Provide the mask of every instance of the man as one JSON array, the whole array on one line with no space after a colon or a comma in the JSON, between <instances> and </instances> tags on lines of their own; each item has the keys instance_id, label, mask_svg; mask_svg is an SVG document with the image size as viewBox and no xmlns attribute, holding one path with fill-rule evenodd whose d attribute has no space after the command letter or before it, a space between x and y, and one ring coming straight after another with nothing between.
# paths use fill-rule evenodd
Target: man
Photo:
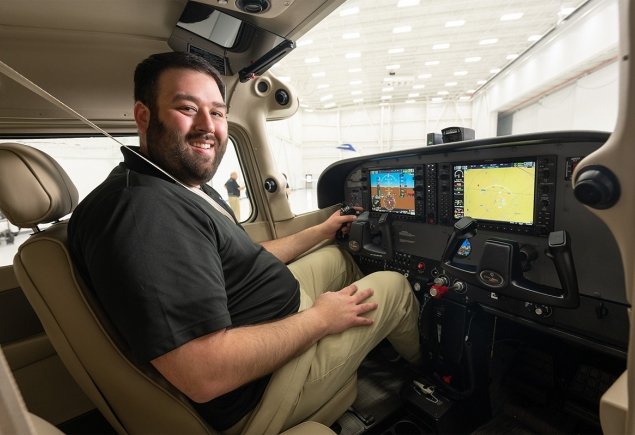
<instances>
[{"instance_id":1,"label":"man","mask_svg":"<svg viewBox=\"0 0 635 435\"><path fill-rule=\"evenodd\" d=\"M75 210L69 224L69 245L77 266L138 361L151 363L166 379L190 398L202 416L217 429L237 433L247 426L274 433L306 419L330 399L355 372L367 353L386 336L408 361L420 360L417 328L418 306L406 279L397 273L383 272L359 279L360 273L349 257L333 246L316 251L286 266L293 259L321 241L335 238L336 231L356 217L334 213L325 222L285 238L254 244L232 217L219 194L206 184L217 170L227 145L227 108L224 101L224 86L216 70L198 56L181 53L155 54L139 64L135 72L135 97L134 114L140 137L139 150L123 148L124 160Z\"/></svg>"},{"instance_id":2,"label":"man","mask_svg":"<svg viewBox=\"0 0 635 435\"><path fill-rule=\"evenodd\" d=\"M242 188L237 181L238 175L236 171L234 171L230 174L230 178L226 181L225 186L228 196L228 201L231 208L238 222L241 222L240 209L240 191Z\"/></svg>"}]
</instances>

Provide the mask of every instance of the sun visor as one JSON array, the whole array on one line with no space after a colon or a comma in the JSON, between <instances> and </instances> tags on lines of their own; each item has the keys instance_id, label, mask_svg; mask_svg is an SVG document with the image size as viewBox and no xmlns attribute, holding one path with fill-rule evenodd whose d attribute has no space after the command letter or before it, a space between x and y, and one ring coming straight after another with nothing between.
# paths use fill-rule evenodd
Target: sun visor
<instances>
[{"instance_id":1,"label":"sun visor","mask_svg":"<svg viewBox=\"0 0 635 435\"><path fill-rule=\"evenodd\" d=\"M206 4L195 2L188 2L168 41L169 46L174 50L196 54L205 58L225 76L231 76L237 74L242 82L261 75L296 47L294 42Z\"/></svg>"}]
</instances>

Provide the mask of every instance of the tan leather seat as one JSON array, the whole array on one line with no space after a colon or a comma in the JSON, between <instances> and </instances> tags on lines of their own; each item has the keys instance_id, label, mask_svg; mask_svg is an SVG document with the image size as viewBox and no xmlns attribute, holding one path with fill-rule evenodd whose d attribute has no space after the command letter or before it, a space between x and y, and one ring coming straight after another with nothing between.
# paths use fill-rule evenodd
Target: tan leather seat
<instances>
[{"instance_id":1,"label":"tan leather seat","mask_svg":"<svg viewBox=\"0 0 635 435\"><path fill-rule=\"evenodd\" d=\"M1 143L0 148L0 209L11 222L18 227L34 229L34 234L21 245L14 259L14 266L17 279L43 325L46 332L63 362L79 385L118 433L215 433L213 429L198 415L185 397L154 370L151 365L141 367L131 362L124 346L98 304L75 270L67 248L66 221L62 219L71 213L78 202L78 192L65 171L48 155L38 150L21 144ZM312 419L329 425L351 405L356 392L356 384L354 376L334 399L328 402ZM295 433L334 433L327 427L312 421L291 429ZM259 433L258 428L246 428L245 433ZM45 230L38 227L50 222L55 222Z\"/></svg>"}]
</instances>

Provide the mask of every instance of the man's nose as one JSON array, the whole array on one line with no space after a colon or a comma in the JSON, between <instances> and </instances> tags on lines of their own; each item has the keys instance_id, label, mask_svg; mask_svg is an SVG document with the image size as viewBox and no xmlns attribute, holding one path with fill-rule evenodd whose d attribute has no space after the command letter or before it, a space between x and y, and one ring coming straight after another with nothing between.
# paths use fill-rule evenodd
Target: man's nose
<instances>
[{"instance_id":1,"label":"man's nose","mask_svg":"<svg viewBox=\"0 0 635 435\"><path fill-rule=\"evenodd\" d=\"M213 133L215 132L215 125L213 116L211 114L204 111L199 111L197 115L196 122L196 126L197 130Z\"/></svg>"}]
</instances>

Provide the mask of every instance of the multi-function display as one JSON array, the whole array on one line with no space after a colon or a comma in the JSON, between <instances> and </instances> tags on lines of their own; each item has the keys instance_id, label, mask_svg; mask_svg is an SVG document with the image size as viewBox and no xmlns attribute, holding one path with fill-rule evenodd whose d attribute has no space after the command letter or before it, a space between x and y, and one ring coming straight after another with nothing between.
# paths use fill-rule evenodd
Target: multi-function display
<instances>
[{"instance_id":1,"label":"multi-function display","mask_svg":"<svg viewBox=\"0 0 635 435\"><path fill-rule=\"evenodd\" d=\"M532 160L524 161L475 163L453 165L453 218L458 219L467 216L483 221L513 224L518 225L533 225L535 217L536 161Z\"/></svg>"}]
</instances>

